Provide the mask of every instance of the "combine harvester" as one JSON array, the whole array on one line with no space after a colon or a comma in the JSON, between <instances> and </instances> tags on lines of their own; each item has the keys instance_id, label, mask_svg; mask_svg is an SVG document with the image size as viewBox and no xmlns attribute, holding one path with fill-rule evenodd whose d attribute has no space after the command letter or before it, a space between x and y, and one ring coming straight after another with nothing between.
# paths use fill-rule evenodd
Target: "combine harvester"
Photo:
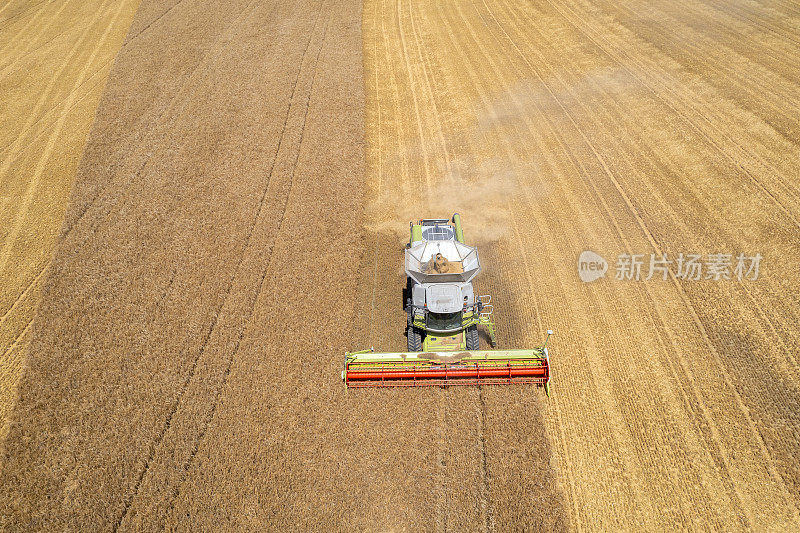
<instances>
[{"instance_id":1,"label":"combine harvester","mask_svg":"<svg viewBox=\"0 0 800 533\"><path fill-rule=\"evenodd\" d=\"M406 299L408 351L403 353L375 353L372 349L346 353L342 378L347 387L431 386L529 383L543 385L549 396L550 370L547 343L552 331L548 330L546 339L541 347L524 350L480 350L478 325L486 328L492 347L497 346L490 296L475 296L471 281L481 270L476 248L465 245L460 217L456 212L451 219L426 219L410 224L410 240L405 249L405 271L407 275Z\"/></svg>"}]
</instances>

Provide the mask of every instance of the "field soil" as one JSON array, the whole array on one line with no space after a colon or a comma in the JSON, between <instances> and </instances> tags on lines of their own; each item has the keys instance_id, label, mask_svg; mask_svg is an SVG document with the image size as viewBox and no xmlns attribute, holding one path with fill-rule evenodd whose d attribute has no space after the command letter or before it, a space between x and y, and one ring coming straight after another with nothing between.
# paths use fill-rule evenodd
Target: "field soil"
<instances>
[{"instance_id":1,"label":"field soil","mask_svg":"<svg viewBox=\"0 0 800 533\"><path fill-rule=\"evenodd\" d=\"M565 495L573 529L628 530L716 529L797 530L800 499L800 365L800 290L800 142L800 42L798 10L785 3L661 2L469 0L465 1L364 0L364 34L369 183L367 222L374 276L362 295L360 316L369 318L366 346L401 348L395 327L404 317L397 300L404 280L399 268L408 220L462 213L467 241L479 244L484 271L476 282L479 292L492 294L501 347L537 346L552 327L553 398L541 401L537 389L482 388L439 394L434 405L449 415L468 405L481 405L490 491L503 492L502 501L530 501L518 480L531 478L524 460L496 451L507 437L524 443L537 421L536 406L543 403L546 428L553 445L556 482ZM680 254L730 254L729 279L679 280L676 262ZM586 284L578 276L578 258L585 249L601 255L609 265L605 277ZM619 254L641 254L641 279L616 279ZM758 279L737 279L737 255L762 255ZM665 280L660 270L648 281L651 254L674 261ZM520 516L512 504L492 511Z\"/></svg>"},{"instance_id":2,"label":"field soil","mask_svg":"<svg viewBox=\"0 0 800 533\"><path fill-rule=\"evenodd\" d=\"M23 365L23 351L30 337L32 323L76 171L113 60L122 43L138 5L138 0L114 2L102 0L77 1L63 0L42 2L31 0L8 0L0 6L0 105L0 442L5 438L8 418L17 396L17 388Z\"/></svg>"},{"instance_id":3,"label":"field soil","mask_svg":"<svg viewBox=\"0 0 800 533\"><path fill-rule=\"evenodd\" d=\"M475 529L527 524L550 529L565 526L564 508L554 487L549 448L536 398L517 390L502 398L508 415L485 408L479 391L347 391L339 377L344 351L368 342L373 305L359 303L375 279L365 228L365 104L360 3L351 0L276 2L143 1L109 79L81 164L31 339L19 402L13 416L0 479L0 524L8 529L149 530L167 527L194 530L227 528L362 529ZM400 343L404 319L380 327ZM397 253L383 263L395 278ZM518 436L497 421L528 430Z\"/></svg>"}]
</instances>

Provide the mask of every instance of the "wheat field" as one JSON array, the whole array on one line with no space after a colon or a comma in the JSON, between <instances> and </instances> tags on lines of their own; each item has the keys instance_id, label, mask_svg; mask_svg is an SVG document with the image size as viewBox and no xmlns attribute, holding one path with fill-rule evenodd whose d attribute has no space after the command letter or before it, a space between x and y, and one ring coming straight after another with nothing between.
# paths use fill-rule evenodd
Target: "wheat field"
<instances>
[{"instance_id":1,"label":"wheat field","mask_svg":"<svg viewBox=\"0 0 800 533\"><path fill-rule=\"evenodd\" d=\"M33 192L28 200L3 201L4 254L19 265L3 292L18 318L3 320L5 351L26 364L16 395L0 469L0 525L5 529L135 530L268 529L335 530L794 530L800 528L800 389L800 296L800 160L797 105L800 88L800 10L790 2L486 0L297 0L290 2L145 0L90 10L108 32L132 16L124 42L98 47L110 74L80 116L94 125L57 163L74 159L74 187L58 171L61 201ZM478 293L492 295L501 349L539 346L549 328L553 395L531 386L347 390L338 378L345 350L403 350L402 258L409 220L462 214L467 243L478 245L484 270L476 280ZM85 69L44 54L68 79L46 96L14 96L15 128L29 121L45 142L55 129L35 117L37 97L58 104ZM27 23L12 2L0 14L42 36L75 6L46 1ZM52 238L34 262L24 250L28 225L11 212L41 199L48 206L24 215L49 226ZM11 171L0 183L11 191L41 191L35 179ZM604 265L604 274L586 278L585 256ZM23 59L32 55L10 33L6 40ZM3 141L23 147L24 127ZM37 275L29 301L13 303ZM28 82L8 77L9 92Z\"/></svg>"}]
</instances>

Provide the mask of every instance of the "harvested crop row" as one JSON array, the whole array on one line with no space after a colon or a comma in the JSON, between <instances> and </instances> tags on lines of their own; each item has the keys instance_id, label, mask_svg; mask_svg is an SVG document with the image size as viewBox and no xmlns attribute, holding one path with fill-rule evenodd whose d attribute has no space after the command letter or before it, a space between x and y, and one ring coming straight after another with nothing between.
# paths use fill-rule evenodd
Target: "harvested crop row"
<instances>
[{"instance_id":1,"label":"harvested crop row","mask_svg":"<svg viewBox=\"0 0 800 533\"><path fill-rule=\"evenodd\" d=\"M5 438L8 418L15 400L31 326L75 174L106 78L138 4L138 0L113 3L108 1L71 2L67 1L43 2L20 0L4 2L0 12L0 93L3 97L0 119L0 442Z\"/></svg>"}]
</instances>

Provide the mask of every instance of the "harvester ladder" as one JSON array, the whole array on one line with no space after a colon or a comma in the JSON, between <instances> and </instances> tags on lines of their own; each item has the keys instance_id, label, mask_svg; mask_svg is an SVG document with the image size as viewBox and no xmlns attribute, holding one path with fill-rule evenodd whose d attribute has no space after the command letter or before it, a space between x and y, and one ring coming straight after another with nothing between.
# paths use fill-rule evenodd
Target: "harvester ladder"
<instances>
[{"instance_id":1,"label":"harvester ladder","mask_svg":"<svg viewBox=\"0 0 800 533\"><path fill-rule=\"evenodd\" d=\"M491 295L479 295L479 299L481 303L481 311L479 315L479 324L485 326L490 338L491 346L496 347L497 346L494 321L492 320L493 306L491 303Z\"/></svg>"}]
</instances>

